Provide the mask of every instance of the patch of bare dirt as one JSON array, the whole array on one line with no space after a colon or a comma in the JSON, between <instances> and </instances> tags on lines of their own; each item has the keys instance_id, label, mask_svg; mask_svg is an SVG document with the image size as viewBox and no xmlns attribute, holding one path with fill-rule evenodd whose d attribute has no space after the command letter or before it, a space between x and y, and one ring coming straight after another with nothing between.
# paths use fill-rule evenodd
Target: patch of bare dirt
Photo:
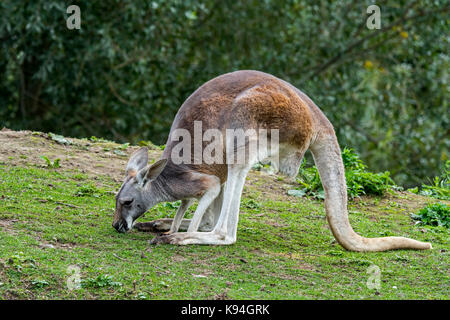
<instances>
[{"instance_id":1,"label":"patch of bare dirt","mask_svg":"<svg viewBox=\"0 0 450 320\"><path fill-rule=\"evenodd\" d=\"M273 252L272 255L274 256L278 256L291 259L296 260L297 264L296 265L296 269L306 270L313 271L317 271L316 267L303 261L304 257L301 253L291 252L293 253L281 253L283 252L277 253Z\"/></svg>"},{"instance_id":2,"label":"patch of bare dirt","mask_svg":"<svg viewBox=\"0 0 450 320\"><path fill-rule=\"evenodd\" d=\"M216 294L217 295L214 295L213 299L216 300L227 300L231 298L228 297L228 293L229 289L227 287L225 290L221 292Z\"/></svg>"},{"instance_id":3,"label":"patch of bare dirt","mask_svg":"<svg viewBox=\"0 0 450 320\"><path fill-rule=\"evenodd\" d=\"M281 200L286 202L295 200L296 201L301 201L301 198L296 197L288 195L287 191L295 188L299 184L287 180L285 181L278 181L279 176L261 171L250 171L247 177L246 181L246 185L252 185L252 192L256 191L261 194L261 198L268 200L280 201ZM245 195L250 191L245 188L243 194Z\"/></svg>"},{"instance_id":4,"label":"patch of bare dirt","mask_svg":"<svg viewBox=\"0 0 450 320\"><path fill-rule=\"evenodd\" d=\"M187 260L188 259L184 256L180 254L176 253L175 254L171 256L171 260L176 263L183 262Z\"/></svg>"},{"instance_id":5,"label":"patch of bare dirt","mask_svg":"<svg viewBox=\"0 0 450 320\"><path fill-rule=\"evenodd\" d=\"M372 197L374 196L363 196L360 198L355 198L350 204L362 209L366 212L374 215L368 218L375 221L377 217L387 214L391 211L407 214L416 213L421 209L431 203L442 202L450 205L450 201L442 200L424 196L405 191L396 191L392 192L388 192L380 198Z\"/></svg>"},{"instance_id":6,"label":"patch of bare dirt","mask_svg":"<svg viewBox=\"0 0 450 320\"><path fill-rule=\"evenodd\" d=\"M130 146L126 148L120 148L121 145L113 142L93 142L86 139L66 138L70 144L65 144L59 143L51 139L47 134L28 131L15 131L4 128L0 132L0 163L16 166L25 166L34 165L40 167L44 167L48 164L40 156L46 156L51 162L59 158L61 167L57 170L72 170L92 176L105 175L112 177L117 182L122 181L126 164L130 155L141 147L135 146ZM149 155L149 159L154 160L160 157L161 150L150 150Z\"/></svg>"},{"instance_id":7,"label":"patch of bare dirt","mask_svg":"<svg viewBox=\"0 0 450 320\"><path fill-rule=\"evenodd\" d=\"M0 231L3 232L13 235L15 235L18 233L14 230L13 225L17 220L11 220L1 219L0 222Z\"/></svg>"}]
</instances>

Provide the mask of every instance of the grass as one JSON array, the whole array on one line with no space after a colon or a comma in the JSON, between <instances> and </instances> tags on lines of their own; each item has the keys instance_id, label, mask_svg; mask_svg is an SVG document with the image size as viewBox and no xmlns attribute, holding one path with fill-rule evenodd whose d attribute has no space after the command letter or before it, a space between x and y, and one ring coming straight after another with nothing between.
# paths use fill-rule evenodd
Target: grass
<instances>
[{"instance_id":1,"label":"grass","mask_svg":"<svg viewBox=\"0 0 450 320\"><path fill-rule=\"evenodd\" d=\"M416 225L410 214L423 205L424 197L406 192L389 192L386 196L361 197L349 203L351 224L358 233L368 237L396 235L432 242L434 250L425 251L409 251L405 250L375 253L359 253L346 251L336 243L327 225L322 201L286 195L287 189L276 190L268 196L265 192L269 186L282 188L283 182L272 176L254 173L248 179L242 201L237 243L231 246L177 246L167 245L151 246L147 243L154 235L133 230L125 234L119 234L111 226L114 209L114 194L121 184L108 175L94 176L64 167L64 160L59 168L43 167L32 163L17 165L7 161L0 161L0 298L9 299L449 299L449 232L447 228ZM174 215L176 204L160 204L145 214L141 222ZM380 289L369 289L367 283L371 275L369 267L377 265L381 271ZM77 289L69 290L68 284L79 284Z\"/></svg>"}]
</instances>

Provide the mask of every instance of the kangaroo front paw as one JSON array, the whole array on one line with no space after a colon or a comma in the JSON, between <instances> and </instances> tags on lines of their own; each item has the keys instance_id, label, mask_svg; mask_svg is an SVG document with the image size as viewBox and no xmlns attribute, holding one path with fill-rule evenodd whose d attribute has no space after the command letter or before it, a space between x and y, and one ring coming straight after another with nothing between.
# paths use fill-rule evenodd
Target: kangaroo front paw
<instances>
[{"instance_id":1,"label":"kangaroo front paw","mask_svg":"<svg viewBox=\"0 0 450 320\"><path fill-rule=\"evenodd\" d=\"M211 245L229 245L235 243L236 239L234 238L228 237L222 234L211 232L178 232L180 233L164 234L160 234L150 241L150 244L162 244L185 245L191 245L195 244L204 245L208 244Z\"/></svg>"},{"instance_id":2,"label":"kangaroo front paw","mask_svg":"<svg viewBox=\"0 0 450 320\"><path fill-rule=\"evenodd\" d=\"M143 223L135 223L133 227L139 231L146 232L157 232L157 229L155 224L153 223L155 222L147 222Z\"/></svg>"},{"instance_id":3,"label":"kangaroo front paw","mask_svg":"<svg viewBox=\"0 0 450 320\"><path fill-rule=\"evenodd\" d=\"M163 234L155 237L150 241L150 244L154 245L161 244L173 244L170 236L172 235L168 234Z\"/></svg>"},{"instance_id":4,"label":"kangaroo front paw","mask_svg":"<svg viewBox=\"0 0 450 320\"><path fill-rule=\"evenodd\" d=\"M171 224L162 219L158 219L160 220L156 220L148 222L140 223L136 223L134 224L134 228L138 230L138 231L147 232L159 233L168 231L170 228Z\"/></svg>"},{"instance_id":5,"label":"kangaroo front paw","mask_svg":"<svg viewBox=\"0 0 450 320\"><path fill-rule=\"evenodd\" d=\"M188 243L185 243L185 240L189 238L189 234L187 233L167 233L163 234L160 234L154 238L150 241L150 244L164 244L183 245Z\"/></svg>"}]
</instances>

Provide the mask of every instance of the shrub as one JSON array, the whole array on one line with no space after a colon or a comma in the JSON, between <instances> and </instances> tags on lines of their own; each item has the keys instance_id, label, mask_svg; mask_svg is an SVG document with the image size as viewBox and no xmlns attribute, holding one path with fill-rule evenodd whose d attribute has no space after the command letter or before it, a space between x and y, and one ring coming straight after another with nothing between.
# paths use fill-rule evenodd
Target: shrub
<instances>
[{"instance_id":1,"label":"shrub","mask_svg":"<svg viewBox=\"0 0 450 320\"><path fill-rule=\"evenodd\" d=\"M417 224L427 225L434 226L443 226L449 229L450 225L450 206L442 203L434 203L436 204L431 204L422 209L416 214L412 214L411 217L415 220L417 220Z\"/></svg>"},{"instance_id":2,"label":"shrub","mask_svg":"<svg viewBox=\"0 0 450 320\"><path fill-rule=\"evenodd\" d=\"M349 196L353 198L363 194L382 195L387 190L396 185L390 177L390 173L387 171L383 173L374 173L367 171L367 167L355 152L350 148L345 147L342 151L342 157L346 173L347 191ZM305 160L300 167L297 182L303 186L303 190L307 194L320 199L324 199L324 193L323 188L317 168L315 166L307 168L305 168Z\"/></svg>"},{"instance_id":3,"label":"shrub","mask_svg":"<svg viewBox=\"0 0 450 320\"><path fill-rule=\"evenodd\" d=\"M418 187L412 189L408 189L408 191L418 194L435 198L443 200L450 200L450 160L448 160L443 164L442 172L441 176L437 176L432 180L430 185L421 184L423 185L420 188Z\"/></svg>"}]
</instances>

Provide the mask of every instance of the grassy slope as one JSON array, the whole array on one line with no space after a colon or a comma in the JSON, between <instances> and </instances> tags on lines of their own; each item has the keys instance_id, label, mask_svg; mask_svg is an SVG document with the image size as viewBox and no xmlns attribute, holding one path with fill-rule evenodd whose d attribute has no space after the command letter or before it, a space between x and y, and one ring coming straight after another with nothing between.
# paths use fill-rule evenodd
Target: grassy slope
<instances>
[{"instance_id":1,"label":"grassy slope","mask_svg":"<svg viewBox=\"0 0 450 320\"><path fill-rule=\"evenodd\" d=\"M135 231L120 235L111 226L114 203L114 192L118 189L127 157L137 147L128 147L121 156L117 145L107 142L94 143L86 140L72 139L71 146L63 146L38 133L3 131L0 135L0 297L4 299L114 299L118 298L187 299L441 299L449 299L449 234L447 230L415 226L408 214L436 200L404 192L394 192L382 198L365 197L349 203L351 225L363 236L401 235L433 243L434 249L430 251L395 251L379 253L361 253L347 252L336 243L327 225L322 202L308 199L288 196L285 191L294 187L276 177L253 171L248 178L242 202L237 244L230 246L149 246L148 241L154 235ZM71 291L67 289L66 282L70 275L66 269L71 265L79 266L85 287ZM168 204L160 204L145 214L141 221L149 221L159 217L173 216L175 209ZM366 270L373 264L381 268L381 290L368 289L366 283L370 275ZM61 169L47 169L40 155L45 155L52 160L61 157ZM151 156L154 160L161 151L151 150Z\"/></svg>"}]
</instances>

